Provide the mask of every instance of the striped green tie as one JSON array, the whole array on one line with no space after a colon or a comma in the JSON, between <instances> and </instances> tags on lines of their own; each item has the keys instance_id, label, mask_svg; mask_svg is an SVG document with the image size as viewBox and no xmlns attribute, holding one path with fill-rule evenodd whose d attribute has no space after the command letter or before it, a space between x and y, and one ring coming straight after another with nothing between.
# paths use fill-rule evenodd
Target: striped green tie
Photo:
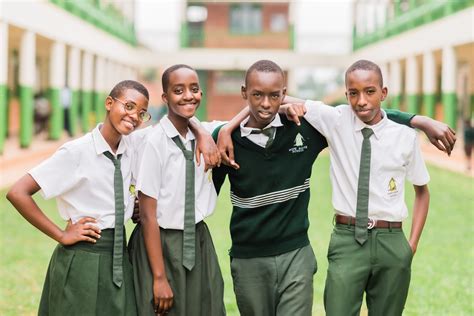
<instances>
[{"instance_id":1,"label":"striped green tie","mask_svg":"<svg viewBox=\"0 0 474 316\"><path fill-rule=\"evenodd\" d=\"M114 234L113 257L113 283L120 288L123 281L123 272L122 268L124 235L123 237L124 227L123 229L124 221L124 207L123 184L123 180L121 170L121 164L120 160L122 155L120 153L116 158L109 152L104 152L104 155L113 162L115 168L114 175L114 187L115 209L115 225Z\"/></svg>"},{"instance_id":2,"label":"striped green tie","mask_svg":"<svg viewBox=\"0 0 474 316\"><path fill-rule=\"evenodd\" d=\"M194 176L195 178L194 161L194 147L195 143L193 139L191 142L191 146L192 150L187 150L178 135L172 138L175 143L182 151L186 160L185 201L184 219L183 240L183 265L187 270L191 271L195 264L195 186L194 188L195 183Z\"/></svg>"},{"instance_id":3,"label":"striped green tie","mask_svg":"<svg viewBox=\"0 0 474 316\"><path fill-rule=\"evenodd\" d=\"M275 132L273 132L277 129L274 127L270 127L265 129L259 130L253 130L252 129L251 134L262 134L267 136L268 138L267 143L266 141L265 149L267 149L270 147L274 140Z\"/></svg>"},{"instance_id":4,"label":"striped green tie","mask_svg":"<svg viewBox=\"0 0 474 316\"><path fill-rule=\"evenodd\" d=\"M355 238L360 245L364 244L368 237L368 214L369 192L370 172L371 150L370 137L373 133L373 130L369 128L363 128L361 131L363 135L360 164L358 184L357 199L356 215Z\"/></svg>"}]
</instances>

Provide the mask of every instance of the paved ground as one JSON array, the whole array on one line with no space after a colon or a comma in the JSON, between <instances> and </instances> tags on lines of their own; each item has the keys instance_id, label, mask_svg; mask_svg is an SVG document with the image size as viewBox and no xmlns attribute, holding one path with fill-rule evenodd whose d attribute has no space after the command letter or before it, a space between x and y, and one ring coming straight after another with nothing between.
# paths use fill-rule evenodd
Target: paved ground
<instances>
[{"instance_id":1,"label":"paved ground","mask_svg":"<svg viewBox=\"0 0 474 316\"><path fill-rule=\"evenodd\" d=\"M20 148L17 138L10 138L5 142L4 154L0 156L0 189L10 186L30 169L52 154L60 145L69 140L65 134L59 141L53 141L47 140L47 134L41 134L36 137L31 147L27 149ZM471 160L471 169L468 171L466 167L466 161L464 157L462 140L458 140L456 144L455 149L450 157L436 149L425 137L420 136L424 158L427 163L434 165L474 177L474 161Z\"/></svg>"}]
</instances>

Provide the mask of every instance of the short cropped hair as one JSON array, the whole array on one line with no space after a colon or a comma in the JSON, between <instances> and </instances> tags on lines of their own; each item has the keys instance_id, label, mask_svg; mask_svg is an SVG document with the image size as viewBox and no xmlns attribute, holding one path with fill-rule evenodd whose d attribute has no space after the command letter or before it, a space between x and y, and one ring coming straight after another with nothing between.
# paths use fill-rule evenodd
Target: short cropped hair
<instances>
[{"instance_id":1,"label":"short cropped hair","mask_svg":"<svg viewBox=\"0 0 474 316\"><path fill-rule=\"evenodd\" d=\"M136 81L132 80L125 80L116 84L110 92L109 95L113 98L119 98L125 90L130 89L138 91L140 93L148 99L149 99L149 93L146 87L145 87L140 83Z\"/></svg>"},{"instance_id":2,"label":"short cropped hair","mask_svg":"<svg viewBox=\"0 0 474 316\"><path fill-rule=\"evenodd\" d=\"M259 72L270 72L279 73L284 79L284 75L283 71L280 66L278 66L275 62L268 60L259 60L250 66L247 71L245 77L245 85L247 85L248 78L252 72L256 71Z\"/></svg>"},{"instance_id":3,"label":"short cropped hair","mask_svg":"<svg viewBox=\"0 0 474 316\"><path fill-rule=\"evenodd\" d=\"M378 75L380 87L384 88L383 87L383 78L381 70L379 66L373 62L368 60L359 60L354 63L346 70L345 77L346 83L347 81L347 76L351 73L356 70L360 70L373 71Z\"/></svg>"},{"instance_id":4,"label":"short cropped hair","mask_svg":"<svg viewBox=\"0 0 474 316\"><path fill-rule=\"evenodd\" d=\"M165 70L162 76L162 86L163 92L167 93L165 92L167 91L169 84L169 77L171 73L177 70L182 68L186 68L191 70L197 73L195 69L185 64L177 64L172 66L171 66Z\"/></svg>"}]
</instances>

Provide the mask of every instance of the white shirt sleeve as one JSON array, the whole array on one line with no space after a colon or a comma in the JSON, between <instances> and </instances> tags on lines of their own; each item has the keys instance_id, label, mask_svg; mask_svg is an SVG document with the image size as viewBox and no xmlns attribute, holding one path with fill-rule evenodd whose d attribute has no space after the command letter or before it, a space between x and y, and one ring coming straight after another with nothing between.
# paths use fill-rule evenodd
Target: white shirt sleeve
<instances>
[{"instance_id":1,"label":"white shirt sleeve","mask_svg":"<svg viewBox=\"0 0 474 316\"><path fill-rule=\"evenodd\" d=\"M151 141L147 141L144 146L141 159L138 170L137 182L136 189L144 194L157 200L158 198L162 181L162 160L160 156L160 152L157 147L155 147Z\"/></svg>"},{"instance_id":2,"label":"white shirt sleeve","mask_svg":"<svg viewBox=\"0 0 474 316\"><path fill-rule=\"evenodd\" d=\"M305 105L307 111L304 117L306 121L319 131L322 135L326 137L330 136L330 132L339 122L342 115L341 106L335 107L330 106L318 101L306 100Z\"/></svg>"},{"instance_id":3,"label":"white shirt sleeve","mask_svg":"<svg viewBox=\"0 0 474 316\"><path fill-rule=\"evenodd\" d=\"M153 130L152 125L143 129L133 132L130 136L130 145L133 151L132 167L131 174L132 172L131 184L135 185L137 181L139 167L140 167L141 160L147 137Z\"/></svg>"},{"instance_id":4,"label":"white shirt sleeve","mask_svg":"<svg viewBox=\"0 0 474 316\"><path fill-rule=\"evenodd\" d=\"M423 159L417 135L416 134L414 139L412 152L408 162L407 169L406 179L415 185L419 186L425 185L430 181L430 177Z\"/></svg>"},{"instance_id":5,"label":"white shirt sleeve","mask_svg":"<svg viewBox=\"0 0 474 316\"><path fill-rule=\"evenodd\" d=\"M42 196L46 199L53 198L59 196L73 188L80 180L79 169L79 165L80 157L79 153L73 153L67 146L62 146L49 158L29 171L29 173L41 188Z\"/></svg>"},{"instance_id":6,"label":"white shirt sleeve","mask_svg":"<svg viewBox=\"0 0 474 316\"><path fill-rule=\"evenodd\" d=\"M219 121L213 120L215 121L207 122L201 122L202 126L210 133L212 134L214 130L218 127L227 123L227 121Z\"/></svg>"}]
</instances>

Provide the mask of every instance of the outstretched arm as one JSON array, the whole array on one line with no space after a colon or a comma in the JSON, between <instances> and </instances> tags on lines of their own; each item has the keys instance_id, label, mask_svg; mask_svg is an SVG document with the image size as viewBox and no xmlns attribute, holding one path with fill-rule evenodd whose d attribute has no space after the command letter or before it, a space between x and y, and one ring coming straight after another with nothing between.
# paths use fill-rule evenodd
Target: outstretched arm
<instances>
[{"instance_id":1,"label":"outstretched arm","mask_svg":"<svg viewBox=\"0 0 474 316\"><path fill-rule=\"evenodd\" d=\"M414 185L415 194L415 198L413 210L413 215L412 224L409 242L411 249L412 247L413 254L415 254L419 240L425 224L428 212L430 199L428 187L427 185L419 186Z\"/></svg>"},{"instance_id":2,"label":"outstretched arm","mask_svg":"<svg viewBox=\"0 0 474 316\"><path fill-rule=\"evenodd\" d=\"M396 121L398 123L407 125L419 129L425 133L432 144L440 150L446 152L449 156L453 149L456 141L456 134L454 130L450 128L447 124L437 121L426 116L419 115L415 115L395 110L386 110L389 119ZM304 100L294 97L286 96L283 103L304 103Z\"/></svg>"},{"instance_id":3,"label":"outstretched arm","mask_svg":"<svg viewBox=\"0 0 474 316\"><path fill-rule=\"evenodd\" d=\"M63 245L71 245L81 241L85 241L95 243L97 238L100 238L100 229L95 225L96 219L89 217L85 217L73 224L69 221L65 230L63 231L44 214L33 199L32 196L41 189L38 184L31 175L27 174L14 184L7 194L7 198L22 216L29 222L45 234Z\"/></svg>"},{"instance_id":4,"label":"outstretched arm","mask_svg":"<svg viewBox=\"0 0 474 316\"><path fill-rule=\"evenodd\" d=\"M233 143L231 138L231 134L235 129L239 127L241 122L248 116L250 112L248 106L245 106L240 112L225 125L220 128L218 135L217 142L217 146L223 163L235 169L239 169L241 167L234 161L234 152Z\"/></svg>"},{"instance_id":5,"label":"outstretched arm","mask_svg":"<svg viewBox=\"0 0 474 316\"><path fill-rule=\"evenodd\" d=\"M456 135L455 131L446 124L433 119L426 116L417 115L412 118L410 123L412 127L417 128L423 131L426 135L432 144L440 150L446 152L449 156L454 147L456 140Z\"/></svg>"}]
</instances>

